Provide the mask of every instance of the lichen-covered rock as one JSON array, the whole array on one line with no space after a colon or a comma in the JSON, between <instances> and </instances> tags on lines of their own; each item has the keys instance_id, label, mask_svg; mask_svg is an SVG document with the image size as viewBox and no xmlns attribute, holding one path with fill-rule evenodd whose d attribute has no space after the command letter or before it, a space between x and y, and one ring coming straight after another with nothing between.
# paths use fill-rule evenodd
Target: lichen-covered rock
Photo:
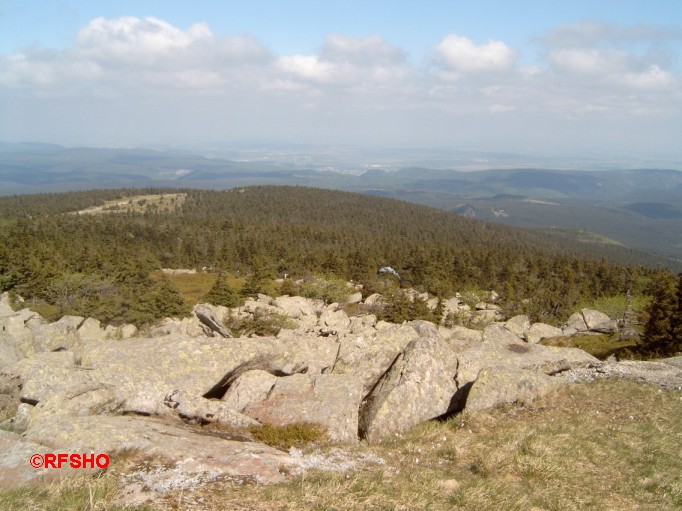
<instances>
[{"instance_id":1,"label":"lichen-covered rock","mask_svg":"<svg viewBox=\"0 0 682 511\"><path fill-rule=\"evenodd\" d=\"M543 339L561 336L563 333L562 329L543 323L534 323L524 335L525 340L530 343L538 343Z\"/></svg>"},{"instance_id":2,"label":"lichen-covered rock","mask_svg":"<svg viewBox=\"0 0 682 511\"><path fill-rule=\"evenodd\" d=\"M387 324L387 327L370 336L360 335L355 336L347 335L339 340L338 356L331 372L335 374L352 374L361 381L365 392L369 391L386 371L397 357L411 341L420 336L411 325L401 325Z\"/></svg>"},{"instance_id":3,"label":"lichen-covered rock","mask_svg":"<svg viewBox=\"0 0 682 511\"><path fill-rule=\"evenodd\" d=\"M611 320L608 315L602 312L590 309L585 308L580 310L588 330L594 330L598 325L611 322Z\"/></svg>"},{"instance_id":4,"label":"lichen-covered rock","mask_svg":"<svg viewBox=\"0 0 682 511\"><path fill-rule=\"evenodd\" d=\"M531 323L529 317L526 315L518 315L511 318L504 323L504 326L518 337L523 338L525 334L531 327Z\"/></svg>"},{"instance_id":5,"label":"lichen-covered rock","mask_svg":"<svg viewBox=\"0 0 682 511\"><path fill-rule=\"evenodd\" d=\"M215 423L215 424L226 425L236 428L245 428L251 426L258 426L258 422L248 417L229 407L226 403L220 401L210 400L177 389L169 393L164 400L164 404L175 412L183 419L200 424Z\"/></svg>"},{"instance_id":6,"label":"lichen-covered rock","mask_svg":"<svg viewBox=\"0 0 682 511\"><path fill-rule=\"evenodd\" d=\"M457 390L455 378L457 371L457 357L445 341L437 337L421 337L412 341L394 363L363 402L360 413L360 436L370 442L375 442L392 434L404 432L421 422L440 416L450 411L453 397Z\"/></svg>"},{"instance_id":7,"label":"lichen-covered rock","mask_svg":"<svg viewBox=\"0 0 682 511\"><path fill-rule=\"evenodd\" d=\"M99 381L112 387L122 403L121 411L148 414L166 414L170 411L164 404L164 399L171 390L181 389L194 395L221 398L233 380L246 371L258 369L281 375L293 374L298 372L321 373L323 369L332 367L338 351L338 344L330 339L300 336L286 339L270 338L249 339L245 338L233 339L198 337L171 336L106 342L85 345L81 357L82 366L95 372Z\"/></svg>"},{"instance_id":8,"label":"lichen-covered rock","mask_svg":"<svg viewBox=\"0 0 682 511\"><path fill-rule=\"evenodd\" d=\"M313 423L324 427L330 440L342 442L353 442L357 440L358 426L358 411L363 394L361 382L351 375L324 374L320 375L297 374L290 376L277 378L264 400L250 404L243 410L244 414L260 422L280 426L302 423Z\"/></svg>"},{"instance_id":9,"label":"lichen-covered rock","mask_svg":"<svg viewBox=\"0 0 682 511\"><path fill-rule=\"evenodd\" d=\"M51 450L104 453L112 457L123 450L136 450L140 455L160 459L172 464L184 473L193 474L219 471L223 476L232 477L251 478L262 483L275 483L285 480L279 469L292 461L289 455L281 451L258 443L228 440L198 432L182 424L169 424L161 420L147 417L127 416L99 416L95 417L64 417L29 429L24 436L29 440L48 446Z\"/></svg>"},{"instance_id":10,"label":"lichen-covered rock","mask_svg":"<svg viewBox=\"0 0 682 511\"><path fill-rule=\"evenodd\" d=\"M225 405L239 412L243 412L250 405L264 401L272 389L277 380L277 376L262 370L251 370L242 374L232 382L222 399Z\"/></svg>"},{"instance_id":11,"label":"lichen-covered rock","mask_svg":"<svg viewBox=\"0 0 682 511\"><path fill-rule=\"evenodd\" d=\"M484 342L499 343L515 343L522 340L515 334L506 328L501 324L491 324L484 329L482 337Z\"/></svg>"},{"instance_id":12,"label":"lichen-covered rock","mask_svg":"<svg viewBox=\"0 0 682 511\"><path fill-rule=\"evenodd\" d=\"M566 383L566 381L533 371L504 367L487 367L480 371L468 394L465 411L479 411L491 409L503 404L519 403L526 404L544 395Z\"/></svg>"}]
</instances>

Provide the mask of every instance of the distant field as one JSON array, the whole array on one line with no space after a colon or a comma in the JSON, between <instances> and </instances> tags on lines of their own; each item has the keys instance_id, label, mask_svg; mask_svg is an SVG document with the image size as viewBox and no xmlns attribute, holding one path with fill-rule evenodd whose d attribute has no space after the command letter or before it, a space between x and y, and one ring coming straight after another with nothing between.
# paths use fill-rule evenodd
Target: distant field
<instances>
[{"instance_id":1,"label":"distant field","mask_svg":"<svg viewBox=\"0 0 682 511\"><path fill-rule=\"evenodd\" d=\"M82 215L90 215L107 214L156 211L159 212L170 212L184 203L186 197L186 193L163 193L165 194L142 195L137 195L115 200L106 201L104 205L92 207L75 212L75 214Z\"/></svg>"}]
</instances>

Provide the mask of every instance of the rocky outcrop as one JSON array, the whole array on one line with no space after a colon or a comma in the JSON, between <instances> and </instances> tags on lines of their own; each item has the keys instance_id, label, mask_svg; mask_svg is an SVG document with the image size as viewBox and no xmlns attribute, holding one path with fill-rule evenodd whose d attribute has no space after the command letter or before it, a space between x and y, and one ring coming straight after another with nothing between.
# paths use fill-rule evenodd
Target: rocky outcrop
<instances>
[{"instance_id":1,"label":"rocky outcrop","mask_svg":"<svg viewBox=\"0 0 682 511\"><path fill-rule=\"evenodd\" d=\"M291 376L276 378L270 390L262 400L249 403L243 410L244 414L256 419L261 423L283 426L299 423L312 423L323 427L329 439L333 441L346 442L357 442L358 424L358 411L363 395L361 383L351 375L321 374L316 375L296 374Z\"/></svg>"},{"instance_id":2,"label":"rocky outcrop","mask_svg":"<svg viewBox=\"0 0 682 511\"><path fill-rule=\"evenodd\" d=\"M424 337L413 340L398 357L364 401L360 413L360 435L370 442L375 442L392 434L404 432L421 422L438 417L450 411L452 406L452 399L457 390L456 378L458 361L456 355L444 340L436 337Z\"/></svg>"},{"instance_id":3,"label":"rocky outcrop","mask_svg":"<svg viewBox=\"0 0 682 511\"><path fill-rule=\"evenodd\" d=\"M573 315L563 330L518 316L503 322L493 322L481 331L414 320L397 326L366 313L383 302L378 294L349 308L300 297L258 297L233 310L202 303L190 318L166 320L143 336L131 325L103 327L97 320L69 316L51 324L27 309L15 312L0 304L0 414L9 417L3 425L26 433L24 439L7 434L0 441L34 449L88 449L109 452L127 448L137 449L145 456L162 458L187 473L235 475L265 482L281 481L289 455L249 441L242 429L267 424L279 426L305 422L321 425L332 442L357 442L358 435L372 442L403 432L421 422L464 410L481 411L506 403L525 403L570 382L606 377L626 377L672 389L682 388L681 364L676 358L658 363L603 363L579 349L545 347L535 343L549 336L606 328L611 320L586 309ZM270 314L293 320L275 336L229 338L228 319L257 320ZM456 298L443 302L448 310L497 318L501 312L488 296L479 311L471 311ZM0 454L0 473L10 463ZM348 310L357 310L360 315L349 317ZM420 300L427 296L409 293Z\"/></svg>"},{"instance_id":4,"label":"rocky outcrop","mask_svg":"<svg viewBox=\"0 0 682 511\"><path fill-rule=\"evenodd\" d=\"M682 391L682 368L662 361L623 361L614 363L600 362L584 367L573 368L569 371L563 372L560 376L570 382L589 382L599 379L617 377L657 386L662 389L669 390Z\"/></svg>"},{"instance_id":5,"label":"rocky outcrop","mask_svg":"<svg viewBox=\"0 0 682 511\"><path fill-rule=\"evenodd\" d=\"M350 335L339 340L338 356L331 370L332 374L353 374L361 381L365 392L369 391L411 341L420 335L412 327L407 325L401 326L389 324L388 328L377 331L373 336L361 336Z\"/></svg>"},{"instance_id":6,"label":"rocky outcrop","mask_svg":"<svg viewBox=\"0 0 682 511\"><path fill-rule=\"evenodd\" d=\"M181 390L174 390L168 394L164 400L164 404L178 414L181 418L190 422L201 424L211 424L226 425L235 428L245 428L251 426L259 426L260 423L240 413L231 407L226 403L219 401L207 399L203 397L190 394Z\"/></svg>"},{"instance_id":7,"label":"rocky outcrop","mask_svg":"<svg viewBox=\"0 0 682 511\"><path fill-rule=\"evenodd\" d=\"M209 304L197 304L193 310L194 313L201 323L203 323L209 330L209 332L213 332L225 338L232 338L233 336L231 332L224 326L218 312L217 312L216 308Z\"/></svg>"},{"instance_id":8,"label":"rocky outcrop","mask_svg":"<svg viewBox=\"0 0 682 511\"><path fill-rule=\"evenodd\" d=\"M203 434L181 424L170 424L158 419L130 416L100 416L96 417L80 417L58 418L30 429L25 436L29 441L48 446L51 450L85 452L106 453L111 457L125 450L133 450L144 456L172 464L179 470L187 474L206 473L231 477L249 478L257 482L272 483L284 481L284 476L279 470L292 461L289 455L273 448L258 443L230 440L216 436Z\"/></svg>"},{"instance_id":9,"label":"rocky outcrop","mask_svg":"<svg viewBox=\"0 0 682 511\"><path fill-rule=\"evenodd\" d=\"M544 339L556 337L563 335L562 329L543 323L533 323L530 327L524 334L523 337L527 342L535 344Z\"/></svg>"},{"instance_id":10,"label":"rocky outcrop","mask_svg":"<svg viewBox=\"0 0 682 511\"><path fill-rule=\"evenodd\" d=\"M476 379L473 383L466 399L466 410L472 412L488 410L504 404L511 404L516 403L527 404L561 386L565 381L534 371L522 369L499 367L487 367L479 371Z\"/></svg>"},{"instance_id":11,"label":"rocky outcrop","mask_svg":"<svg viewBox=\"0 0 682 511\"><path fill-rule=\"evenodd\" d=\"M261 369L273 374L286 375L302 372L317 373L333 366L338 350L337 343L329 339L313 337L301 337L285 340L276 338L258 339L241 338L228 340L221 338L197 338L173 336L166 337L103 342L96 345L87 345L80 354L82 366L95 372L99 381L114 388L117 399L121 401L121 412L149 414L167 414L169 409L163 403L169 391L180 389L195 395L220 398L234 379L248 370Z\"/></svg>"}]
</instances>

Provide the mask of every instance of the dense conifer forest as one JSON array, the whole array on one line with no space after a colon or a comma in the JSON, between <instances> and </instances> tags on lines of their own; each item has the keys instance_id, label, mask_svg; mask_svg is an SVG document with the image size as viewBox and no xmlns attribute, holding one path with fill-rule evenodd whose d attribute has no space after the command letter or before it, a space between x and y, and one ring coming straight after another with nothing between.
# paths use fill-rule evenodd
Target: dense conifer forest
<instances>
[{"instance_id":1,"label":"dense conifer forest","mask_svg":"<svg viewBox=\"0 0 682 511\"><path fill-rule=\"evenodd\" d=\"M256 187L220 191L190 190L164 190L105 190L7 197L0 199L0 291L10 290L33 302L49 303L59 308L59 312L92 316L107 322L150 323L162 317L186 313L181 297L167 278L152 278L152 273L162 268L197 268L264 280L287 274L301 278L312 275L331 275L363 284L366 295L387 285L410 287L444 298L470 288L498 291L509 313L528 313L533 319L557 323L587 300L629 292L653 294L649 286L663 275L672 276L669 270L653 268L642 254L618 247L585 243L541 233L488 224L431 208L389 199L344 192L297 187ZM164 194L159 201L137 210L111 207L108 214L76 214L83 209L144 194ZM378 274L379 267L390 266L398 272L400 279Z\"/></svg>"}]
</instances>

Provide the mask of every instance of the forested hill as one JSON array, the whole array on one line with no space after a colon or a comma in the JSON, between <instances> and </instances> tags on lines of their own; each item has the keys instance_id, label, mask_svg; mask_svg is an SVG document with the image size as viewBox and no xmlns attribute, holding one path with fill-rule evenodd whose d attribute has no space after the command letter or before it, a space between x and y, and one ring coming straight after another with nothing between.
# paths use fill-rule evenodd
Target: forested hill
<instances>
[{"instance_id":1,"label":"forested hill","mask_svg":"<svg viewBox=\"0 0 682 511\"><path fill-rule=\"evenodd\" d=\"M165 190L113 190L0 198L0 290L13 289L25 297L55 302L57 294L64 291L65 281L87 282L89 291L82 296L85 312L103 319L152 320L160 311L156 309L160 290L148 280L149 273L162 267L207 268L245 275L257 270L274 278L279 273L301 276L324 272L363 283L369 291L376 285L378 267L393 266L402 277L402 283L443 297L471 286L499 291L507 304L539 317L566 313L584 298L623 293L625 289L643 285L654 271L634 264L661 263L621 247L576 241L519 229L488 224L443 211L394 200L344 192L297 187L255 187L225 191ZM73 214L90 207L100 206L118 198L98 214ZM133 209L130 196L158 195Z\"/></svg>"}]
</instances>

